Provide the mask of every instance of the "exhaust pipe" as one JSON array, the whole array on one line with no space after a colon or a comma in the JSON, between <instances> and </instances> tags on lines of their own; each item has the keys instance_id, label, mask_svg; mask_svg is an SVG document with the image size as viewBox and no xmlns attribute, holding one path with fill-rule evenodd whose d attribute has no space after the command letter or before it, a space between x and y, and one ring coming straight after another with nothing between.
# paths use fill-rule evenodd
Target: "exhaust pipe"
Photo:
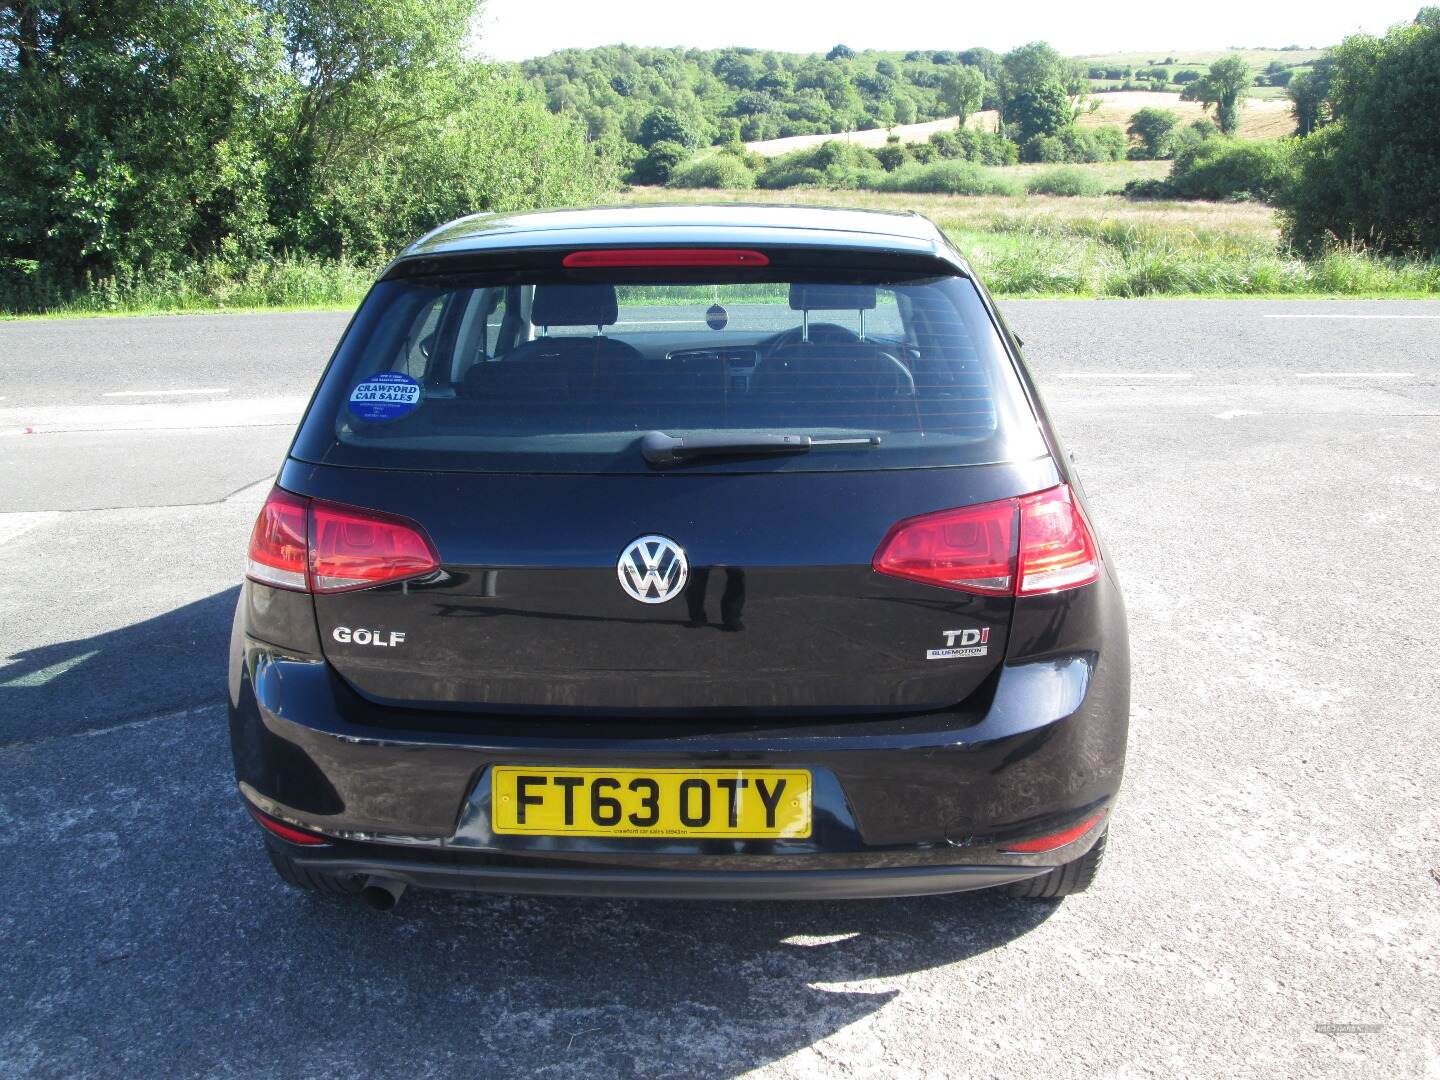
<instances>
[{"instance_id":1,"label":"exhaust pipe","mask_svg":"<svg viewBox=\"0 0 1440 1080\"><path fill-rule=\"evenodd\" d=\"M405 883L391 878L368 876L365 881L360 894L360 899L375 911L389 911L395 908L407 887Z\"/></svg>"}]
</instances>

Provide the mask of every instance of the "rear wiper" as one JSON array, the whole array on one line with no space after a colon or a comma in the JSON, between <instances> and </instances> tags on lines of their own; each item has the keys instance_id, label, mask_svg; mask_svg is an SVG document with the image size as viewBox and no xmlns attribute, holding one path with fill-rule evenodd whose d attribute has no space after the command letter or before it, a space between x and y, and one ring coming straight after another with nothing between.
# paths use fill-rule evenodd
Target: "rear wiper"
<instances>
[{"instance_id":1,"label":"rear wiper","mask_svg":"<svg viewBox=\"0 0 1440 1080\"><path fill-rule=\"evenodd\" d=\"M682 463L688 460L704 457L800 454L821 447L846 446L880 446L881 436L874 435L857 438L818 438L806 435L761 433L674 437L659 431L651 431L642 437L640 447L642 455L650 465L659 467Z\"/></svg>"}]
</instances>

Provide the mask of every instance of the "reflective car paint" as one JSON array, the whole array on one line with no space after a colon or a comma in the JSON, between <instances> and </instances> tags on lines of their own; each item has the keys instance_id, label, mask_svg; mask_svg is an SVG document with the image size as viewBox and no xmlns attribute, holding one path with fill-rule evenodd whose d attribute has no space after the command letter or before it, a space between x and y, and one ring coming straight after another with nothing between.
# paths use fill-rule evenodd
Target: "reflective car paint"
<instances>
[{"instance_id":1,"label":"reflective car paint","mask_svg":"<svg viewBox=\"0 0 1440 1080\"><path fill-rule=\"evenodd\" d=\"M488 618L519 618L514 656L585 627L629 649L646 620L627 625L585 581L602 570L616 596L615 561L624 542L651 531L674 535L694 521L700 569L744 571L748 591L772 572L787 577L786 594L816 598L807 623L829 627L821 600L828 591L864 596L870 556L889 524L906 516L1069 484L1083 509L1085 496L1002 317L982 290L1051 453L1035 461L959 469L900 470L878 485L865 473L733 476L735 493L684 494L699 476L577 478L378 473L287 461L278 480L290 491L411 516L431 529L445 570L435 582L386 586L339 598L310 596L246 582L237 609L230 661L231 739L241 793L257 809L330 838L304 858L343 870L384 866L402 879L451 887L624 894L633 887L604 873L671 874L674 895L750 895L684 875L716 871L781 871L796 874L792 888L755 881L754 895L806 895L805 873L937 869L924 888L897 878L866 888L814 877L813 894L848 895L977 887L1035 874L1085 853L1099 829L1054 852L1014 855L1005 844L1070 826L1109 809L1121 784L1128 724L1129 660L1123 605L1102 535L1102 578L1083 588L1017 600L961 594L903 581L868 617L911 645L903 612L939 614L945 628L996 625L992 662L928 675L924 663L841 664L814 676L815 654L799 646L774 658L775 669L794 672L788 689L776 678L767 704L719 685L735 671L721 651L687 662L679 679L619 678L585 668L582 694L566 695L564 678L531 679L529 699L484 700L503 663L488 669L481 636L446 654L444 637L419 636L396 620L396 599L414 589L442 607L461 642ZM815 830L804 840L636 840L499 836L486 827L489 767L520 761L561 765L803 765L815 775ZM610 221L605 235L565 218L540 231L502 220L456 222L413 246L387 272L394 276L534 255L531 250L597 240L763 247L782 226L737 227L734 216L664 222ZM928 259L968 275L964 262L922 218L889 235L866 214L827 232L810 216L785 239L808 246L806 258ZM368 658L335 659L336 626L392 627L439 661L386 668ZM562 513L572 534L568 568L535 536ZM806 520L804 551L793 530L767 531L755 525L789 506ZM469 529L434 511L458 500L477 509ZM680 651L690 627L663 627ZM647 876L645 895L667 894ZM844 708L858 691L865 708Z\"/></svg>"}]
</instances>

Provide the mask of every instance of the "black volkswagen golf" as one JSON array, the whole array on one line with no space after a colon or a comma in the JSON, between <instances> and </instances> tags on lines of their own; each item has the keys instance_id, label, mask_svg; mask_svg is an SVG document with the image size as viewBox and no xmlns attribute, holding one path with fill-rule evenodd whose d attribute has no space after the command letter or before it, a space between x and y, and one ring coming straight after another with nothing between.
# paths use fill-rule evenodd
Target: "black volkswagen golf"
<instances>
[{"instance_id":1,"label":"black volkswagen golf","mask_svg":"<svg viewBox=\"0 0 1440 1080\"><path fill-rule=\"evenodd\" d=\"M972 271L931 222L914 214L732 206L585 210L467 217L432 232L397 257L363 301L321 380L251 537L229 658L230 727L238 784L280 876L290 884L392 906L407 886L525 893L734 898L878 897L1004 887L1016 896L1051 897L1082 891L1095 877L1123 768L1129 700L1128 644L1121 593L1078 484L1005 323Z\"/></svg>"}]
</instances>

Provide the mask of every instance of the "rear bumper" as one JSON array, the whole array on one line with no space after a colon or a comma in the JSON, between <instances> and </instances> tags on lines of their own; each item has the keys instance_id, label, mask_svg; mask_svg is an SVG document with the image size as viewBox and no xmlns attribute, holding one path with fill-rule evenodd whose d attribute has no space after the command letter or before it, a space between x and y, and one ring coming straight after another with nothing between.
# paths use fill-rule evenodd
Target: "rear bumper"
<instances>
[{"instance_id":1,"label":"rear bumper","mask_svg":"<svg viewBox=\"0 0 1440 1080\"><path fill-rule=\"evenodd\" d=\"M398 859L298 855L293 848L286 851L295 862L312 869L335 873L390 878L415 887L460 891L530 895L564 895L644 899L781 900L856 899L914 896L959 892L1002 885L1032 876L1038 871L1030 868L975 866L899 867L871 869L760 871L713 870L709 871L594 868L547 868L476 865L434 866Z\"/></svg>"},{"instance_id":2,"label":"rear bumper","mask_svg":"<svg viewBox=\"0 0 1440 1080\"><path fill-rule=\"evenodd\" d=\"M1129 705L1129 661L1119 592L1104 578L1084 592L1091 647L1044 654L1033 648L1024 662L1007 662L967 710L897 717L628 721L393 710L365 701L316 656L268 645L245 632L243 595L230 657L230 729L239 790L250 805L275 818L325 835L328 845L304 848L267 837L295 861L329 871L392 877L419 886L487 891L627 896L852 897L951 892L1020 880L1084 855L1104 828L1103 822L1069 844L1037 855L1007 851L1014 843L1063 830L1110 808L1122 780ZM785 840L582 838L497 835L489 828L490 768L502 764L563 767L653 768L737 766L809 769L814 781L812 836ZM1055 642L1053 624L1038 619L1035 643Z\"/></svg>"}]
</instances>

